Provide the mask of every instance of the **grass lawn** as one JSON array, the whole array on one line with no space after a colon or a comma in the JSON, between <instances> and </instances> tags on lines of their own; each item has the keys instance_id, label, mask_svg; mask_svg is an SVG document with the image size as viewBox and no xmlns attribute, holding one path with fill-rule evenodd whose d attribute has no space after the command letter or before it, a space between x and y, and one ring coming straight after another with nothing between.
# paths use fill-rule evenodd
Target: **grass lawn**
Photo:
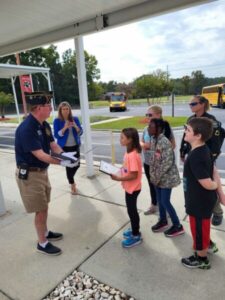
<instances>
[{"instance_id":1,"label":"grass lawn","mask_svg":"<svg viewBox=\"0 0 225 300\"><path fill-rule=\"evenodd\" d=\"M91 126L93 129L116 130L121 130L124 128L129 127L133 127L139 129L143 129L146 125L147 127L147 119L142 117L132 117L130 118L124 119L116 121L93 125ZM177 127L182 126L186 123L187 119L187 117L174 117L164 116L164 119L168 121L170 123L171 127Z\"/></svg>"}]
</instances>

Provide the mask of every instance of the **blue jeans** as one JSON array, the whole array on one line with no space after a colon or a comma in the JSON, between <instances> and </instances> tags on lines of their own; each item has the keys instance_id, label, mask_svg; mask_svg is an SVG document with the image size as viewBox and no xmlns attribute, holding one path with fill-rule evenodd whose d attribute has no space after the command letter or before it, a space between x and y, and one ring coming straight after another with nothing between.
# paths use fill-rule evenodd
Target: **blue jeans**
<instances>
[{"instance_id":1,"label":"blue jeans","mask_svg":"<svg viewBox=\"0 0 225 300\"><path fill-rule=\"evenodd\" d=\"M155 187L156 189L156 195L159 208L160 220L166 222L167 220L166 212L168 212L169 215L173 224L173 225L178 226L180 225L180 222L177 215L175 210L170 201L170 198L172 189L170 188L165 188Z\"/></svg>"}]
</instances>

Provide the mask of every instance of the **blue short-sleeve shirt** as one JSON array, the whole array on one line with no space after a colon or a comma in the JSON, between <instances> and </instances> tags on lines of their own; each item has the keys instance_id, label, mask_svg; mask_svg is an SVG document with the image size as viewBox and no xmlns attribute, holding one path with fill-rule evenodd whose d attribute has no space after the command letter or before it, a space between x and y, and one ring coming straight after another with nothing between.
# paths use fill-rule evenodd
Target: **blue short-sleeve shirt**
<instances>
[{"instance_id":1,"label":"blue short-sleeve shirt","mask_svg":"<svg viewBox=\"0 0 225 300\"><path fill-rule=\"evenodd\" d=\"M25 162L29 167L47 168L49 164L39 160L31 152L37 150L42 150L49 155L50 151L50 143L54 141L50 125L45 121L41 125L38 121L31 113L19 126L16 131L15 140L15 144L16 162L18 166Z\"/></svg>"}]
</instances>

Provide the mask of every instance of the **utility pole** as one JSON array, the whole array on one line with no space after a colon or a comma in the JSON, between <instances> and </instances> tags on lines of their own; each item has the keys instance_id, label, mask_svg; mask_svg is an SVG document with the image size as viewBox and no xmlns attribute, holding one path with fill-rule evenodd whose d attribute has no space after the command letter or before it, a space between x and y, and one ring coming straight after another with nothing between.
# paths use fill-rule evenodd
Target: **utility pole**
<instances>
[{"instance_id":1,"label":"utility pole","mask_svg":"<svg viewBox=\"0 0 225 300\"><path fill-rule=\"evenodd\" d=\"M167 64L166 70L167 84L167 102L169 102L169 94L168 87L169 73L168 66Z\"/></svg>"},{"instance_id":2,"label":"utility pole","mask_svg":"<svg viewBox=\"0 0 225 300\"><path fill-rule=\"evenodd\" d=\"M23 106L24 116L27 117L27 109L25 97L23 89L23 85L22 80L20 75L19 77L20 87L21 91L22 99ZM20 65L20 58L19 53L17 53L15 54L16 60L16 64L19 65Z\"/></svg>"},{"instance_id":3,"label":"utility pole","mask_svg":"<svg viewBox=\"0 0 225 300\"><path fill-rule=\"evenodd\" d=\"M174 92L172 92L171 96L172 100L171 98L172 102L172 117L174 117Z\"/></svg>"}]
</instances>

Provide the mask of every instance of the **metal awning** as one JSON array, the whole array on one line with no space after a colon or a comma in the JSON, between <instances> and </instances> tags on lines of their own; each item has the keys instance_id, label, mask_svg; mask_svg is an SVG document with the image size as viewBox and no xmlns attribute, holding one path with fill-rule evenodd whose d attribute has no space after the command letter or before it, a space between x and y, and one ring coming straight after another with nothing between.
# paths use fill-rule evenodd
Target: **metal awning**
<instances>
[{"instance_id":1,"label":"metal awning","mask_svg":"<svg viewBox=\"0 0 225 300\"><path fill-rule=\"evenodd\" d=\"M46 68L27 66L20 65L4 64L0 64L0 78L4 78L9 79L16 76L26 75L30 74L39 73L48 73L50 70L50 68Z\"/></svg>"},{"instance_id":2,"label":"metal awning","mask_svg":"<svg viewBox=\"0 0 225 300\"><path fill-rule=\"evenodd\" d=\"M67 0L63 1L59 0L50 1L42 0L33 1L27 0L12 0L8 1L0 0L0 56L4 56L25 50L35 48L55 42L111 28L131 22L177 10L203 3L210 2L215 0L126 0L105 1L95 0Z\"/></svg>"},{"instance_id":3,"label":"metal awning","mask_svg":"<svg viewBox=\"0 0 225 300\"><path fill-rule=\"evenodd\" d=\"M46 79L48 82L49 91L50 89L51 91L50 73L50 68L46 68L29 66L20 65L4 64L0 64L0 78L3 79L11 79L12 88L14 97L17 114L18 120L20 123L20 116L17 98L15 87L15 81L17 76L28 75L36 74L39 73L43 74ZM54 101L52 99L53 114L53 118L54 116Z\"/></svg>"}]
</instances>

